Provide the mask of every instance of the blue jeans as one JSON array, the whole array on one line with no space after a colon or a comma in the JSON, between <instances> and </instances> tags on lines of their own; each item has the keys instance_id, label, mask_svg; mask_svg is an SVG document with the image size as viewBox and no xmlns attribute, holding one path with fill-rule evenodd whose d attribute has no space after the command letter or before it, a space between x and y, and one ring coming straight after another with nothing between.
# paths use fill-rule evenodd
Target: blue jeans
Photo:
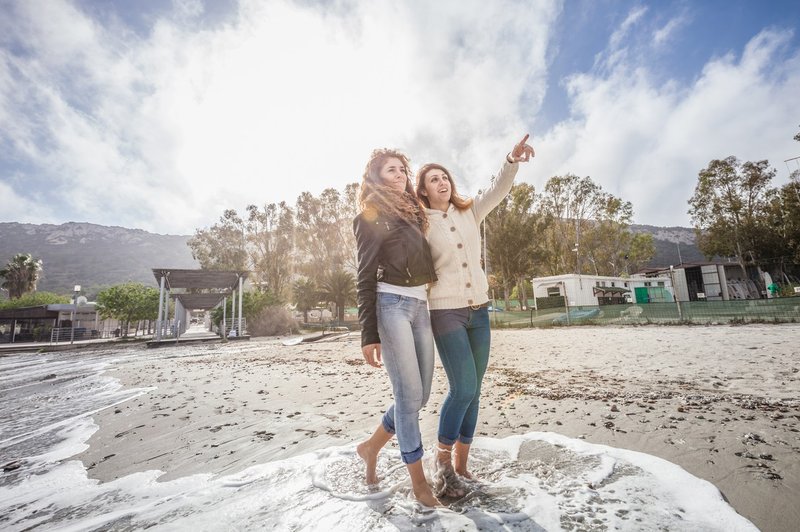
<instances>
[{"instance_id":1,"label":"blue jeans","mask_svg":"<svg viewBox=\"0 0 800 532\"><path fill-rule=\"evenodd\" d=\"M427 403L431 390L434 361L434 350L430 318L426 301L395 294L378 292L376 308L381 346L382 359L392 385L394 401L382 418L383 427L388 433L396 434L403 462L410 465L423 457L423 452L419 420L419 411Z\"/></svg>"},{"instance_id":2,"label":"blue jeans","mask_svg":"<svg viewBox=\"0 0 800 532\"><path fill-rule=\"evenodd\" d=\"M435 342L449 382L448 394L441 408L438 436L439 442L446 445L453 445L457 440L467 445L471 443L476 429L482 380L488 365L491 335L488 309L484 307L477 310L466 307L461 309L431 310L431 318Z\"/></svg>"}]
</instances>

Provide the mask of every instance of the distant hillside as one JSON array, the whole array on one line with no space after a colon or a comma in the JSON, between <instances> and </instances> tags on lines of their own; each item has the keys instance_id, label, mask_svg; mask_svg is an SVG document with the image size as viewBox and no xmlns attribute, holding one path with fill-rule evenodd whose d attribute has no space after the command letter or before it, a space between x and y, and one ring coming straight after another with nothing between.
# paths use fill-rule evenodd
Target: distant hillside
<instances>
[{"instance_id":1,"label":"distant hillside","mask_svg":"<svg viewBox=\"0 0 800 532\"><path fill-rule=\"evenodd\" d=\"M682 263L701 262L706 259L695 244L696 239L694 229L681 227L662 227L632 224L630 229L636 233L649 233L653 235L656 253L648 265L650 267L666 267Z\"/></svg>"},{"instance_id":2,"label":"distant hillside","mask_svg":"<svg viewBox=\"0 0 800 532\"><path fill-rule=\"evenodd\" d=\"M85 295L93 297L99 288L128 281L140 282L155 286L155 280L150 269L159 267L194 268L200 267L192 257L187 242L190 236L182 235L159 235L140 230L72 222L59 225L42 224L0 223L0 265L4 265L16 253L27 252L44 261L44 272L37 289L70 295L74 285L81 284ZM653 234L657 253L648 266L659 267L679 264L678 247L683 262L703 261L704 257L696 247L694 232L691 228L632 225L632 231Z\"/></svg>"},{"instance_id":3,"label":"distant hillside","mask_svg":"<svg viewBox=\"0 0 800 532\"><path fill-rule=\"evenodd\" d=\"M37 289L65 294L71 293L74 285L81 284L85 295L93 296L100 287L133 281L155 286L156 282L151 269L160 267L191 268L199 267L191 255L191 251L187 244L189 236L155 234L140 230L72 222L59 225L42 224L0 223L0 265L5 265L12 256L18 253L29 253L43 260L43 275L38 284Z\"/></svg>"}]
</instances>

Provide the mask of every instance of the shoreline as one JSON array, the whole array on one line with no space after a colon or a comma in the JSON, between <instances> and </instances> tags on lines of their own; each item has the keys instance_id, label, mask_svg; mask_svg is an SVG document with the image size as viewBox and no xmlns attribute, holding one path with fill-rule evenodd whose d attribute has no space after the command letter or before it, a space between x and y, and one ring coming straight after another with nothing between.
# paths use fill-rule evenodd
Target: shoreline
<instances>
[{"instance_id":1,"label":"shoreline","mask_svg":"<svg viewBox=\"0 0 800 532\"><path fill-rule=\"evenodd\" d=\"M592 327L493 331L492 355L484 382L477 436L502 437L538 430L659 456L714 484L736 510L763 530L793 530L800 517L796 502L800 487L800 433L795 427L800 419L800 324L781 325L636 327ZM89 448L75 458L84 461L90 477L106 482L135 472L155 469L163 471L162 481L197 473L230 474L254 465L329 447L354 444L372 433L392 394L386 373L363 364L357 335L336 341L284 346L276 339L255 339L245 344L206 346L193 357L129 360L106 371L127 387L158 388L93 417L99 428L88 442ZM446 377L437 359L431 399L420 415L425 451L429 453L435 442L439 407L446 392Z\"/></svg>"}]
</instances>

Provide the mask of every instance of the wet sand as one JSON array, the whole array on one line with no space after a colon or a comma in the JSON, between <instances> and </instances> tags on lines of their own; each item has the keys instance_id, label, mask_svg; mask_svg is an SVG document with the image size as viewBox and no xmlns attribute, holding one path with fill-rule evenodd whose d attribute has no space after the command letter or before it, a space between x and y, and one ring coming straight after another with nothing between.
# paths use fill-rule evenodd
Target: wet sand
<instances>
[{"instance_id":1,"label":"wet sand","mask_svg":"<svg viewBox=\"0 0 800 532\"><path fill-rule=\"evenodd\" d=\"M633 327L581 327L565 329L494 331L491 363L485 379L477 436L501 437L533 431L549 431L591 442L643 452L663 458L716 485L735 509L764 531L795 531L800 510L800 325ZM255 339L249 342L178 348L192 350L196 355L156 360L140 359L118 364L107 372L130 387L155 387L151 392L94 416L99 428L80 457L92 477L105 482L137 471L164 470L163 481L199 472L230 474L257 464L363 440L373 431L392 395L386 373L363 364L357 335L329 342L283 346L278 339ZM432 397L420 416L426 450L435 444L439 407L446 392L446 375L437 360Z\"/></svg>"}]
</instances>

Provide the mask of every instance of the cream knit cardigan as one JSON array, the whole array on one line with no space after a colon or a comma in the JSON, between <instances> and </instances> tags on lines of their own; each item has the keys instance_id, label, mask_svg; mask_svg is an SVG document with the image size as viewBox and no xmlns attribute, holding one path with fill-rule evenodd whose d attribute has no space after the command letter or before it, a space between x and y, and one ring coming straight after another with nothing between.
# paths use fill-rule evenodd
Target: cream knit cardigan
<instances>
[{"instance_id":1,"label":"cream knit cardigan","mask_svg":"<svg viewBox=\"0 0 800 532\"><path fill-rule=\"evenodd\" d=\"M426 209L430 222L427 238L430 246L438 281L428 285L428 305L430 310L453 309L483 304L488 301L488 282L480 263L481 252L480 223L502 200L509 192L520 164L505 162L497 175L486 190L474 197L471 207L462 211L450 204L446 212L434 209Z\"/></svg>"}]
</instances>

